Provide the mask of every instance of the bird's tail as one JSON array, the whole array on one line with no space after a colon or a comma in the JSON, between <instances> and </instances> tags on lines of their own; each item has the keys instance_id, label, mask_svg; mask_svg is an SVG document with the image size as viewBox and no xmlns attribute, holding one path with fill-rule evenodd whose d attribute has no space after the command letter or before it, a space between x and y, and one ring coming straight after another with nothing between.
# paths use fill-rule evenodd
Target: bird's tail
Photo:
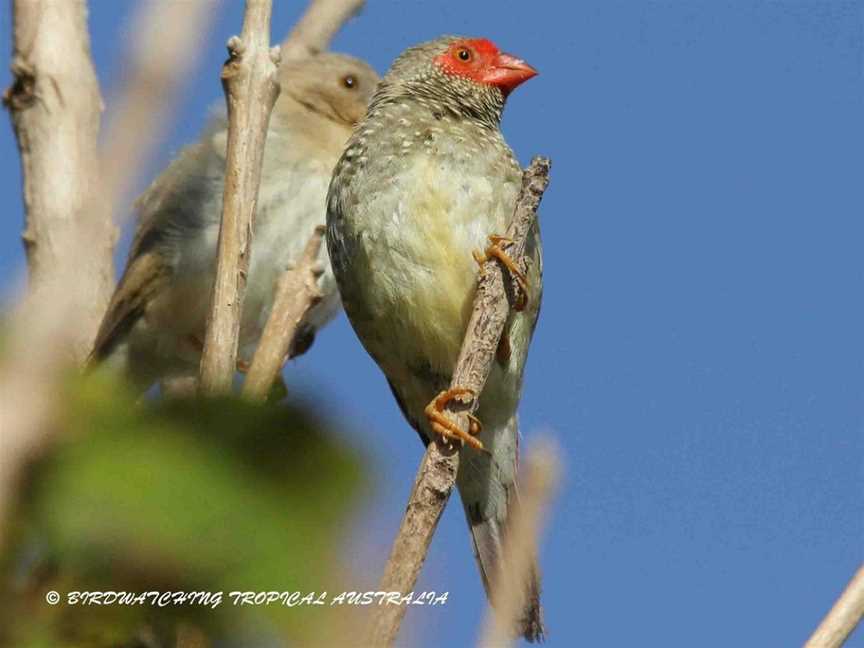
<instances>
[{"instance_id":1,"label":"bird's tail","mask_svg":"<svg viewBox=\"0 0 864 648\"><path fill-rule=\"evenodd\" d=\"M518 449L518 420L513 415L501 430L484 430L482 438L491 456L468 447L462 451L457 482L468 522L475 554L487 596L492 600L495 579L503 555L502 548L507 526L508 515L518 498L515 478ZM544 640L544 630L540 600L540 574L535 560L525 586L522 612L515 628L515 633L532 642Z\"/></svg>"}]
</instances>

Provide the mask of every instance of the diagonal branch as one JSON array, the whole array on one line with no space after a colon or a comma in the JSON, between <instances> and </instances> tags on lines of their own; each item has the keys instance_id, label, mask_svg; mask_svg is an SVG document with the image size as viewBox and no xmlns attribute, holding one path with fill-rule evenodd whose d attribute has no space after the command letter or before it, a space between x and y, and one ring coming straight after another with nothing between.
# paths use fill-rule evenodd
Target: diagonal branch
<instances>
[{"instance_id":1,"label":"diagonal branch","mask_svg":"<svg viewBox=\"0 0 864 648\"><path fill-rule=\"evenodd\" d=\"M312 307L321 300L321 294L316 281L322 272L318 258L325 230L324 226L317 226L307 244L301 259L296 266L285 271L278 280L273 306L243 385L243 397L262 403L266 398L282 366L301 325Z\"/></svg>"},{"instance_id":2,"label":"diagonal branch","mask_svg":"<svg viewBox=\"0 0 864 648\"><path fill-rule=\"evenodd\" d=\"M852 633L864 615L864 565L862 565L856 573L832 608L803 648L840 648Z\"/></svg>"},{"instance_id":3,"label":"diagonal branch","mask_svg":"<svg viewBox=\"0 0 864 648\"><path fill-rule=\"evenodd\" d=\"M279 50L269 48L271 0L247 0L241 37L235 36L228 40L229 59L222 68L222 80L227 102L229 121L222 219L219 237L217 267L200 369L200 390L206 394L226 393L230 391L236 367L241 316L243 308L265 141L271 112L279 93L277 74Z\"/></svg>"},{"instance_id":4,"label":"diagonal branch","mask_svg":"<svg viewBox=\"0 0 864 648\"><path fill-rule=\"evenodd\" d=\"M334 36L345 23L360 11L365 4L365 0L311 0L306 12L283 42L282 47L283 60L292 60L301 59L327 50Z\"/></svg>"},{"instance_id":5,"label":"diagonal branch","mask_svg":"<svg viewBox=\"0 0 864 648\"><path fill-rule=\"evenodd\" d=\"M407 593L412 590L426 556L433 534L454 486L459 462L458 448L439 440L429 444L420 466L398 534L395 540L379 587L379 591ZM505 281L505 271L497 262L487 261L481 269L472 312L457 364L451 379L451 387L468 388L476 394L482 394L510 308ZM522 259L528 234L535 220L540 201L548 183L551 162L546 158L536 156L524 173L521 193L517 202L513 220L505 235L514 241L508 252L514 260ZM392 645L407 607L399 605L377 606L372 620L369 638L372 645ZM478 402L476 398L467 403L451 400L446 408L464 430L468 429L467 414L475 412Z\"/></svg>"}]
</instances>

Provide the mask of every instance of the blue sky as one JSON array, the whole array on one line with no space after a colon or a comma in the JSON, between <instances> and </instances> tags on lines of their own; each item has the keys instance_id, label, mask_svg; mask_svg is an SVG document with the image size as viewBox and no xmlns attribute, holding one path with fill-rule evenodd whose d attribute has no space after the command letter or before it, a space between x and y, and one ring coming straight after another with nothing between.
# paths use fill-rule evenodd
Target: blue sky
<instances>
[{"instance_id":1,"label":"blue sky","mask_svg":"<svg viewBox=\"0 0 864 648\"><path fill-rule=\"evenodd\" d=\"M504 132L523 163L539 152L554 159L553 180L542 207L546 285L543 310L530 357L521 412L527 444L542 429L552 429L563 449L566 475L542 550L550 646L787 646L801 644L864 557L864 141L864 26L860 1L588 1L551 3L370 0L367 10L340 34L334 48L367 58L380 72L406 46L449 32L485 36L536 66L542 74L515 92L505 113ZM347 544L359 577L377 577L398 524L422 449L400 415L381 376L342 317L321 335L312 352L289 368L291 389L328 399L330 412L370 460L376 489L366 515ZM447 607L410 610L402 638L420 646L469 644L485 608L460 509L448 507L417 589L451 592ZM201 129L207 106L221 98L218 75L227 36L240 31L242 4L225 2L202 63L183 98L181 114L140 187ZM7 294L22 271L20 178L14 141L9 126L0 128L0 187L8 212L0 222L0 294ZM95 1L91 21L94 55L109 104L132 2ZM273 34L280 40L295 19L298 3L276 2ZM0 42L9 43L9 10L3 9ZM847 645L864 646L861 630Z\"/></svg>"}]
</instances>

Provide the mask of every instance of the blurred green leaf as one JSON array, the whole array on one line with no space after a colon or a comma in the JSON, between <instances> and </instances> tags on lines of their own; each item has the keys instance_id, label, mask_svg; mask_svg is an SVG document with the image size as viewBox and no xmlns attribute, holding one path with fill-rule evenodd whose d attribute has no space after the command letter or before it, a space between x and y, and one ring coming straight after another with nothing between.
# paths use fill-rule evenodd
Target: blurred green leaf
<instances>
[{"instance_id":1,"label":"blurred green leaf","mask_svg":"<svg viewBox=\"0 0 864 648\"><path fill-rule=\"evenodd\" d=\"M45 626L54 628L66 645L120 645L145 624L170 629L180 616L208 627L221 626L241 613L264 615L285 634L301 637L312 608L257 607L241 608L228 604L229 591L322 591L336 575L335 542L362 485L359 459L334 440L308 405L255 406L235 399L171 401L137 404L130 394L105 379L92 376L70 389L67 424L60 443L32 470L23 494L18 559L8 560L7 571L20 567L20 550L34 544L41 547L41 565L51 565L21 612L25 621L34 621L25 636L31 645L40 645ZM48 589L113 591L224 591L225 599L219 608L179 606L47 606L42 598Z\"/></svg>"}]
</instances>

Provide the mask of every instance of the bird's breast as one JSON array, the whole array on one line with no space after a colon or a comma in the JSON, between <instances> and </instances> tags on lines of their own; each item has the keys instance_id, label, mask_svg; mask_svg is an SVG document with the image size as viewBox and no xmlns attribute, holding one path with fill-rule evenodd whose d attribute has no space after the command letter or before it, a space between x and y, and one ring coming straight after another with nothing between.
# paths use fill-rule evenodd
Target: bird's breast
<instances>
[{"instance_id":1,"label":"bird's breast","mask_svg":"<svg viewBox=\"0 0 864 648\"><path fill-rule=\"evenodd\" d=\"M473 250L486 248L489 234L503 233L512 214L519 182L500 172L501 168L477 157L453 153L433 155L421 151L393 166L393 171L377 191L369 190L358 204L352 226L357 229L362 258L366 258L371 279L363 284L365 305L376 321L376 335L391 349L396 350L401 362L414 361L428 365L432 371L446 375L453 370L468 320L476 284L478 266L472 255Z\"/></svg>"}]
</instances>

